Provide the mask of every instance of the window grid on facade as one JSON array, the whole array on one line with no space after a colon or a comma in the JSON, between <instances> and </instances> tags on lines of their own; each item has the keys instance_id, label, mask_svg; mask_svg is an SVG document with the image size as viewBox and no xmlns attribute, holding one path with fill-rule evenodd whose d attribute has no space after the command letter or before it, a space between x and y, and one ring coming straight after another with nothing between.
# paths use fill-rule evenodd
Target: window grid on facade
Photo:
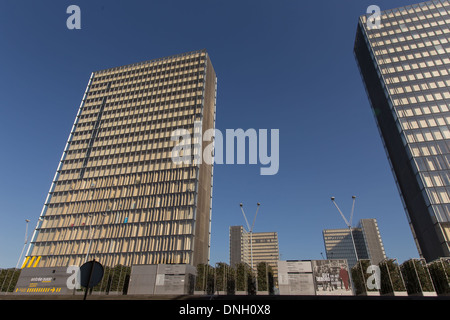
<instances>
[{"instance_id":1,"label":"window grid on facade","mask_svg":"<svg viewBox=\"0 0 450 320\"><path fill-rule=\"evenodd\" d=\"M365 42L395 124L415 177L428 211L445 252L448 252L450 221L450 73L450 5L448 1L430 1L381 12L379 28L370 28L367 23L369 16L361 16L358 27L363 38L355 42L356 54L360 69L367 67L361 65L361 43ZM379 100L374 95L374 88L365 88L371 94L372 104L379 105ZM382 108L374 107L374 113L377 119L381 118ZM411 223L411 217L405 204L414 236L414 223L417 232L419 222ZM382 136L387 134L385 129L379 128ZM405 189L401 182L398 187ZM398 168L396 175L400 176ZM408 199L401 199L409 203ZM392 150L389 155L392 159Z\"/></svg>"},{"instance_id":2,"label":"window grid on facade","mask_svg":"<svg viewBox=\"0 0 450 320\"><path fill-rule=\"evenodd\" d=\"M174 130L183 128L194 134L194 122L202 122L202 130L213 128L215 119L216 77L208 54L203 50L95 72L90 79L40 218L39 226L33 236L32 244L27 255L41 256L40 266L63 266L73 264L80 265L88 255L109 266L139 264L176 263L207 263L209 258L209 232L212 184L212 166L205 164L176 164L172 162L171 151L177 142L170 139Z\"/></svg>"},{"instance_id":3,"label":"window grid on facade","mask_svg":"<svg viewBox=\"0 0 450 320\"><path fill-rule=\"evenodd\" d=\"M230 264L233 268L237 263L245 263L250 266L251 266L253 259L253 267L255 271L259 262L267 262L272 268L274 273L274 277L277 278L278 274L277 270L279 257L278 234L275 232L267 232L249 233L241 226L232 226L230 229Z\"/></svg>"}]
</instances>

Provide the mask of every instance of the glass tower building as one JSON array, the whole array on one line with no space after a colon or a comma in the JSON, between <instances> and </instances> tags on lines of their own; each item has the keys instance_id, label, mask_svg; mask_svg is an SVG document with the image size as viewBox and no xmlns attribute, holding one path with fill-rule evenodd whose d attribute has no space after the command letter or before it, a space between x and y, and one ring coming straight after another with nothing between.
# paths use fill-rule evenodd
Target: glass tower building
<instances>
[{"instance_id":1,"label":"glass tower building","mask_svg":"<svg viewBox=\"0 0 450 320\"><path fill-rule=\"evenodd\" d=\"M378 18L373 13L359 17L354 48L354 53L392 171L394 175L415 241L420 255L428 261L441 257L450 255L450 79L449 71L450 67L450 1L435 0L389 10L382 11Z\"/></svg>"},{"instance_id":2,"label":"glass tower building","mask_svg":"<svg viewBox=\"0 0 450 320\"><path fill-rule=\"evenodd\" d=\"M355 228L348 229L327 229L323 230L323 236L326 254L327 259L347 259L348 265L350 268L354 266L358 260L367 259L371 260L371 264L377 264L386 258L385 252L378 226L376 219L361 219L357 227Z\"/></svg>"},{"instance_id":3,"label":"glass tower building","mask_svg":"<svg viewBox=\"0 0 450 320\"><path fill-rule=\"evenodd\" d=\"M94 72L90 76L87 87L34 233L23 265L37 267L79 265L94 258L105 266L144 264L162 264L181 263L194 265L209 262L210 232L213 166L203 161L179 163L172 162L172 151L179 141L171 138L174 130L185 129L194 137L192 149L199 145L198 134L215 127L215 115L217 80L208 52L202 50Z\"/></svg>"}]
</instances>

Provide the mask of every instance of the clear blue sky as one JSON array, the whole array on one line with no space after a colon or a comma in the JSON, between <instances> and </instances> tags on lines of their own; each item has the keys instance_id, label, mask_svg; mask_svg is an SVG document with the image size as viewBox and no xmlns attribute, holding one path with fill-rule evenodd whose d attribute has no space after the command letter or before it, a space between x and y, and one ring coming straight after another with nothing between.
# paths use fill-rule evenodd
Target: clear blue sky
<instances>
[{"instance_id":1,"label":"clear blue sky","mask_svg":"<svg viewBox=\"0 0 450 320\"><path fill-rule=\"evenodd\" d=\"M363 15L369 5L376 4L383 10L413 3L409 1L377 1L351 0L339 1L263 0L233 1L199 0L159 1L38 1L2 0L0 8L0 267L15 266L24 242L25 219L30 219L29 237L40 213L91 72L98 70L204 48L208 50L218 77L217 129L280 129L280 170L275 176L259 176L260 165L216 165L214 171L211 252L211 262L229 262L229 226L245 224L238 205L242 202L249 218L253 218L257 202L261 202L254 232L278 231L281 259L320 259L324 249L322 229L346 227L329 198L334 195L343 212L349 216L353 194L357 196L354 223L363 218L377 218L387 255L402 262L418 255L361 80L352 52L358 16ZM66 25L66 7L76 3L81 9L81 30L67 30Z\"/></svg>"}]
</instances>

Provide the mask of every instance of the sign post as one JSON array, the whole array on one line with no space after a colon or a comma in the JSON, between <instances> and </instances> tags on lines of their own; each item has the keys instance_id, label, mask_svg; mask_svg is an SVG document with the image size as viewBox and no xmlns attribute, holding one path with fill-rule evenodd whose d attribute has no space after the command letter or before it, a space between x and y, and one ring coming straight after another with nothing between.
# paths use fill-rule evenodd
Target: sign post
<instances>
[{"instance_id":1,"label":"sign post","mask_svg":"<svg viewBox=\"0 0 450 320\"><path fill-rule=\"evenodd\" d=\"M103 278L104 270L103 266L98 262L94 259L91 261L89 261L82 265L80 269L81 276L80 281L81 286L86 288L83 300L86 300L88 291L90 289L97 285Z\"/></svg>"}]
</instances>

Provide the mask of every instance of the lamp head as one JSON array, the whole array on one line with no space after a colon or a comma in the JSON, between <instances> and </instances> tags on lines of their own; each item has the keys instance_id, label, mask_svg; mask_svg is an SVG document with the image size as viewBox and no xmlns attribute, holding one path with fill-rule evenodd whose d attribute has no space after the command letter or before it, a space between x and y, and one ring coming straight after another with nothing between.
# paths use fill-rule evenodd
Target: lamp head
<instances>
[{"instance_id":1,"label":"lamp head","mask_svg":"<svg viewBox=\"0 0 450 320\"><path fill-rule=\"evenodd\" d=\"M258 201L257 206L260 206L260 203Z\"/></svg>"},{"instance_id":2,"label":"lamp head","mask_svg":"<svg viewBox=\"0 0 450 320\"><path fill-rule=\"evenodd\" d=\"M244 206L242 205L244 204L240 203L240 207Z\"/></svg>"},{"instance_id":3,"label":"lamp head","mask_svg":"<svg viewBox=\"0 0 450 320\"><path fill-rule=\"evenodd\" d=\"M331 197L331 201L334 201L335 199L335 197Z\"/></svg>"}]
</instances>

